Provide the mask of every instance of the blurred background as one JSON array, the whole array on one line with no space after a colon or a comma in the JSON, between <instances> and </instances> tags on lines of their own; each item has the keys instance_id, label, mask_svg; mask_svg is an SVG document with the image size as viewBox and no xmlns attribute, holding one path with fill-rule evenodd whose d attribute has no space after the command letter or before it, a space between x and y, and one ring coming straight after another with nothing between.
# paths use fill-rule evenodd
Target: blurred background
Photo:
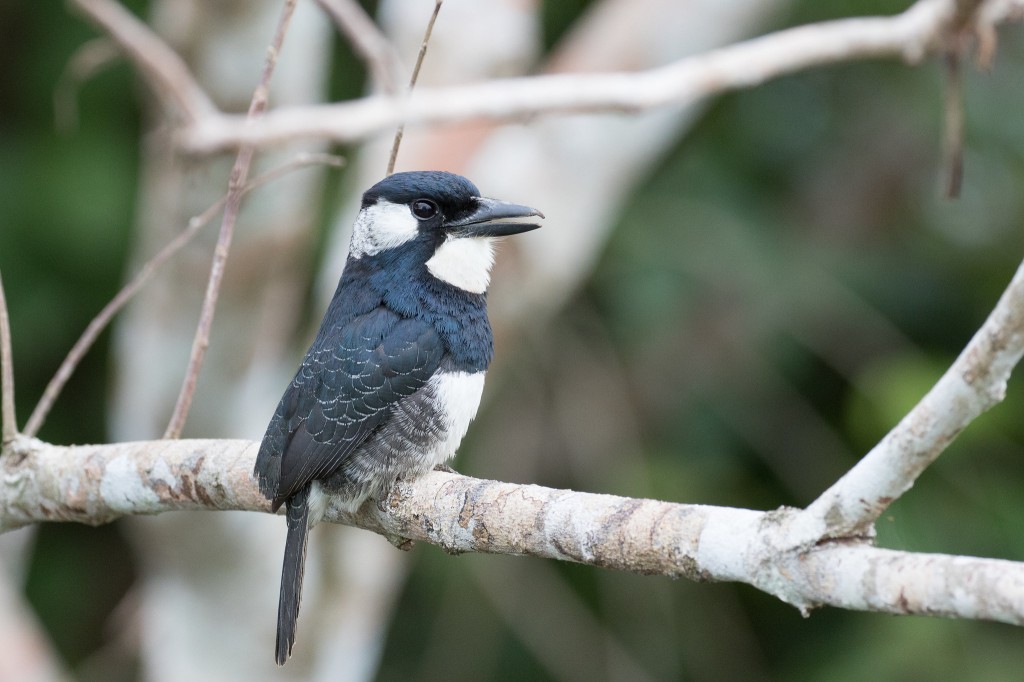
<instances>
[{"instance_id":1,"label":"blurred background","mask_svg":"<svg viewBox=\"0 0 1024 682\"><path fill-rule=\"evenodd\" d=\"M959 200L941 198L944 76L940 59L912 68L896 61L846 64L805 72L690 107L646 114L533 119L514 125L471 124L408 133L398 169L441 168L467 174L486 194L539 207L549 216L543 229L502 245L491 296L498 350L482 409L454 465L468 475L629 496L760 509L806 505L858 460L938 378L985 317L1024 255L1024 89L1024 31L1004 26L992 72L966 67L966 180ZM401 554L376 535L324 526L314 533L296 653L283 671L273 667L273 633L284 523L267 515L185 513L125 520L98 528L52 524L0 536L0 628L34 644L3 655L34 674L92 680L422 679L426 680L1015 679L1021 673L1024 631L1007 625L820 610L809 618L746 585L686 583L526 558L448 555L426 544ZM127 277L224 192L232 155L198 158L177 154L150 90L84 19L49 3L4 2L0 9L0 263L12 321L19 416L24 420L74 340ZM186 436L258 438L313 334L341 268L358 195L384 174L390 135L354 147L296 143L259 154L258 173L311 150L342 154L346 168L301 170L249 196L239 222L209 352ZM886 2L594 0L477 3L448 0L441 11L421 82L438 86L528 73L643 69L747 37L806 22L892 11ZM88 355L39 435L60 444L158 438L168 420L185 366L216 234L212 225L169 265ZM1024 385L1014 377L1005 402L973 424L878 524L879 544L893 548L1024 560ZM281 6L277 2L136 0L124 3L175 47L222 109L244 112ZM348 99L375 89L359 59L311 3L302 1L285 45L270 105ZM433 2L365 2L410 66Z\"/></svg>"}]
</instances>

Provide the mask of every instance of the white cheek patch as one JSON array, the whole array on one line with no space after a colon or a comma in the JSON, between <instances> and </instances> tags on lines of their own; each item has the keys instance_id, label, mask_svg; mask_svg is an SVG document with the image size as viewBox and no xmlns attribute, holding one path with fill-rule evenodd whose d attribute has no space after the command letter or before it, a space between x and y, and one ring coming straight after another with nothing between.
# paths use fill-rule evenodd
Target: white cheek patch
<instances>
[{"instance_id":1,"label":"white cheek patch","mask_svg":"<svg viewBox=\"0 0 1024 682\"><path fill-rule=\"evenodd\" d=\"M436 278L468 292L480 294L486 292L490 277L490 270L493 264L493 239L488 237L474 237L456 238L448 237L426 263L428 271Z\"/></svg>"},{"instance_id":2,"label":"white cheek patch","mask_svg":"<svg viewBox=\"0 0 1024 682\"><path fill-rule=\"evenodd\" d=\"M350 254L357 259L365 255L371 256L385 250L399 246L415 238L418 234L418 221L412 214L408 206L404 204L396 204L379 198L376 203L361 210L356 220L350 244Z\"/></svg>"}]
</instances>

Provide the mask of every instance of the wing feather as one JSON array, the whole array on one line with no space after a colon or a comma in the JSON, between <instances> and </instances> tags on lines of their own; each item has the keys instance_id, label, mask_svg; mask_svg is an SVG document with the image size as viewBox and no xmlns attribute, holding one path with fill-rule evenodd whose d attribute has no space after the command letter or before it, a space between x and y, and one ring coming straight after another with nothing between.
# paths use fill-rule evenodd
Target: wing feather
<instances>
[{"instance_id":1,"label":"wing feather","mask_svg":"<svg viewBox=\"0 0 1024 682\"><path fill-rule=\"evenodd\" d=\"M423 321L401 317L383 306L338 327L322 330L282 398L261 444L255 468L261 491L278 506L312 480L328 477L361 445L374 430L386 422L397 402L422 388L439 367L443 354L443 345L433 326Z\"/></svg>"}]
</instances>

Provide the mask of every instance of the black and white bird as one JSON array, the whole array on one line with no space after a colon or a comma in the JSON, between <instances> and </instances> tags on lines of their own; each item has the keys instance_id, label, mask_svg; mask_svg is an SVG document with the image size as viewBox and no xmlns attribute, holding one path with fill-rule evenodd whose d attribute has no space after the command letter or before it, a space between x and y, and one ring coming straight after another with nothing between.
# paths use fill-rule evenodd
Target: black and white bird
<instances>
[{"instance_id":1,"label":"black and white bird","mask_svg":"<svg viewBox=\"0 0 1024 682\"><path fill-rule=\"evenodd\" d=\"M493 338L485 307L495 239L539 228L531 218L544 216L536 209L482 197L475 185L465 178L447 172L425 171L393 174L364 193L343 274L316 337L280 401L261 444L254 471L262 493L271 500L274 511L286 504L287 531L278 612L276 660L280 666L289 658L295 638L308 530L321 519L330 501L354 512L368 497L378 498L398 477L409 478L427 471L453 456L479 406L486 371L493 354Z\"/></svg>"}]
</instances>

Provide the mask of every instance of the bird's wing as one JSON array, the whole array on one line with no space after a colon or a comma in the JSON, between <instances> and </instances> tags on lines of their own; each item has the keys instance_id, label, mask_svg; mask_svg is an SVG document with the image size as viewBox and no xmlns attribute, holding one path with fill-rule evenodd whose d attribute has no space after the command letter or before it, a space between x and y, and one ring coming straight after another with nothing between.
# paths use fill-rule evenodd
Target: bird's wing
<instances>
[{"instance_id":1,"label":"bird's wing","mask_svg":"<svg viewBox=\"0 0 1024 682\"><path fill-rule=\"evenodd\" d=\"M310 350L281 400L261 445L255 468L262 492L278 506L310 481L328 476L385 420L397 402L421 389L438 368L443 354L443 346L433 326L425 322L401 317L382 307L321 335Z\"/></svg>"}]
</instances>

